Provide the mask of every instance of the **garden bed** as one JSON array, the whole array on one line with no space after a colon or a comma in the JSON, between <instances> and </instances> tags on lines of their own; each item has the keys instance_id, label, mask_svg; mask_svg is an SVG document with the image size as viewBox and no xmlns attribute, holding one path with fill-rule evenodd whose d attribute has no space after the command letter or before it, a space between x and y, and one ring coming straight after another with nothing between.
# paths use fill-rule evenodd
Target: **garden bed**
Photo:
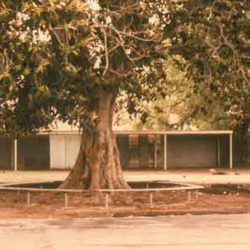
<instances>
[{"instance_id":1,"label":"garden bed","mask_svg":"<svg viewBox=\"0 0 250 250\"><path fill-rule=\"evenodd\" d=\"M152 216L174 214L198 214L221 213L250 213L250 194L244 190L250 188L247 186L241 186L241 188L230 185L213 185L207 186L203 189L189 193L185 190L164 190L160 191L155 189L152 201L150 197L152 186L148 189L140 183L140 187L144 188L145 192L140 191L137 184L138 193L132 189L125 192L115 192L109 193L107 207L106 192L91 192L67 193L67 206L65 206L65 192L36 192L30 191L29 196L29 205L27 202L27 193L26 187L21 190L0 190L0 218L13 217L50 218L67 218L90 217L125 216ZM159 188L159 182L155 185ZM175 188L179 188L179 186L174 185Z\"/></svg>"}]
</instances>

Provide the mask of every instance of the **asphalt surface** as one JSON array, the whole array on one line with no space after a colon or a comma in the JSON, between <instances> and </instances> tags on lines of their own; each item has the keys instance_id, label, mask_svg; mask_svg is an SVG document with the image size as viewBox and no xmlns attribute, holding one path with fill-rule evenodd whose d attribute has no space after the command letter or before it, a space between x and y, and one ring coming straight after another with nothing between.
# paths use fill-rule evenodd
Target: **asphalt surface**
<instances>
[{"instance_id":1,"label":"asphalt surface","mask_svg":"<svg viewBox=\"0 0 250 250\"><path fill-rule=\"evenodd\" d=\"M193 216L189 215L181 216L155 217L108 218L100 219L84 219L62 220L32 220L24 219L0 220L0 249L37 250L108 250L161 250L165 249L182 250L216 250L220 249L233 250L250 250L250 214L242 214L240 215L211 215Z\"/></svg>"}]
</instances>

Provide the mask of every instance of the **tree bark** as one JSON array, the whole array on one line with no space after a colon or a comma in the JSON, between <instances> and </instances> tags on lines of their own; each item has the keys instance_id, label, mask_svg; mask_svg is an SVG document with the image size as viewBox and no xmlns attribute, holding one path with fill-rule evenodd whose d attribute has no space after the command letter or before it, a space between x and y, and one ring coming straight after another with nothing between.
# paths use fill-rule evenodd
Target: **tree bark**
<instances>
[{"instance_id":1,"label":"tree bark","mask_svg":"<svg viewBox=\"0 0 250 250\"><path fill-rule=\"evenodd\" d=\"M125 189L129 188L123 176L120 161L119 151L117 146L116 139L113 133L112 128L113 114L116 96L116 94L112 92L103 91L98 94L98 99L96 107L96 117L97 131L90 132L84 131L82 133L80 149L74 166L69 175L61 185L60 188L77 189L87 189L91 190L106 189Z\"/></svg>"}]
</instances>

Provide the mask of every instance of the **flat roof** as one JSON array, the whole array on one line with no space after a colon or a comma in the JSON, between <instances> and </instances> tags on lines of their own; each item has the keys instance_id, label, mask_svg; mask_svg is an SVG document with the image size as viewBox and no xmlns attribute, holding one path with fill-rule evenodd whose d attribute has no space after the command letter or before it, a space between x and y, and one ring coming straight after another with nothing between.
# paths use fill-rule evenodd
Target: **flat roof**
<instances>
[{"instance_id":1,"label":"flat roof","mask_svg":"<svg viewBox=\"0 0 250 250\"><path fill-rule=\"evenodd\" d=\"M234 132L230 130L212 130L210 131L113 131L117 134L150 134L175 135L212 135L227 134L231 134Z\"/></svg>"},{"instance_id":2,"label":"flat roof","mask_svg":"<svg viewBox=\"0 0 250 250\"><path fill-rule=\"evenodd\" d=\"M233 131L231 130L206 130L188 131L139 131L119 130L114 130L114 133L120 135L124 134L125 135L131 134L134 135L180 135L226 135L233 134ZM62 135L75 134L80 134L80 131L78 130L62 130L60 131L47 131L49 132L44 131L39 133L40 134Z\"/></svg>"}]
</instances>

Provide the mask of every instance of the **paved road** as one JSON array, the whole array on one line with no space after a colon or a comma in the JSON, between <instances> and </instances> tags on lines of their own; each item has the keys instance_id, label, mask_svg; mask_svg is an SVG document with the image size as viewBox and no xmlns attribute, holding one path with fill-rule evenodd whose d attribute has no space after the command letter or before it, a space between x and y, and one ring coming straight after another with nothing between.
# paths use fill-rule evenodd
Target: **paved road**
<instances>
[{"instance_id":1,"label":"paved road","mask_svg":"<svg viewBox=\"0 0 250 250\"><path fill-rule=\"evenodd\" d=\"M122 218L100 219L49 220L33 220L20 219L0 220L0 249L36 250L122 250L177 250L221 250L250 250L250 214L244 215L216 215L190 216L192 215L146 218Z\"/></svg>"}]
</instances>

